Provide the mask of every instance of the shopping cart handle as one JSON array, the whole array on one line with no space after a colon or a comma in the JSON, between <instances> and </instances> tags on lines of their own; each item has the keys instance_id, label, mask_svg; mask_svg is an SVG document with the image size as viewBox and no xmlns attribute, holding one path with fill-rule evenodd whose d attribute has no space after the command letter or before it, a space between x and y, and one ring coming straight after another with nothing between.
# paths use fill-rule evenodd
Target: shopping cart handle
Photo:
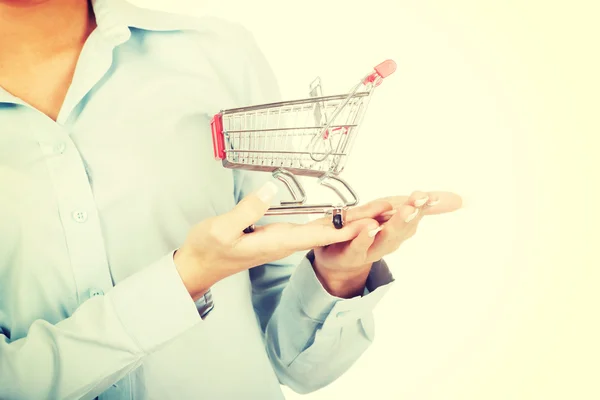
<instances>
[{"instance_id":1,"label":"shopping cart handle","mask_svg":"<svg viewBox=\"0 0 600 400\"><path fill-rule=\"evenodd\" d=\"M383 62L375 67L374 69L381 78L385 78L392 74L396 71L397 65L394 61L390 59Z\"/></svg>"}]
</instances>

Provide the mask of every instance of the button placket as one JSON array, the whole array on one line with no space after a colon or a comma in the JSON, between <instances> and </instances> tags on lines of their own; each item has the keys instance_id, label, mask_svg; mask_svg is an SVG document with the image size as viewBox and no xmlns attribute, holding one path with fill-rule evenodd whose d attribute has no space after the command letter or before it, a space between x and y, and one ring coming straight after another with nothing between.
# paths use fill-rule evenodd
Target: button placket
<instances>
[{"instance_id":1,"label":"button placket","mask_svg":"<svg viewBox=\"0 0 600 400\"><path fill-rule=\"evenodd\" d=\"M90 288L101 288L107 291L113 284L101 224L84 157L79 151L81 144L76 145L72 140L74 122L80 116L72 112L79 103L100 80L111 66L114 46L103 41L101 35L92 35L78 61L78 66L87 72L81 76L77 75L71 86L55 122L44 119L44 125L32 126L32 133L40 145L42 155L44 156L48 172L54 191L57 210L62 223L63 232L75 283L75 288L79 302L85 301L90 294Z\"/></svg>"},{"instance_id":2,"label":"button placket","mask_svg":"<svg viewBox=\"0 0 600 400\"><path fill-rule=\"evenodd\" d=\"M68 130L55 124L53 138L44 138L44 145L42 149L46 156L46 162L55 190L57 204L62 221L65 238L67 244L77 291L77 296L80 303L99 295L112 286L112 279L110 275L104 242L99 220L96 214L96 205L83 158L75 145L71 145Z\"/></svg>"}]
</instances>

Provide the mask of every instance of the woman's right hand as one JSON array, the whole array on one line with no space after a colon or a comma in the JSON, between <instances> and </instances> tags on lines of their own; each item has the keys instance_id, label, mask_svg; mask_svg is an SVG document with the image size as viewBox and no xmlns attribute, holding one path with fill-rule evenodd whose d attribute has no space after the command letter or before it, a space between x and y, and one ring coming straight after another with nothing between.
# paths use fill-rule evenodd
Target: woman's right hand
<instances>
[{"instance_id":1,"label":"woman's right hand","mask_svg":"<svg viewBox=\"0 0 600 400\"><path fill-rule=\"evenodd\" d=\"M268 181L262 188L244 198L228 213L205 220L192 228L184 244L175 252L174 261L183 282L193 299L197 300L217 282L229 276L256 266L282 259L296 252L355 239L368 223L373 223L376 216L393 208L391 204L385 201L370 203L368 212L363 214L360 220L348 221L342 229L335 229L330 218L323 218L305 224L277 223L257 227L253 233L245 234L243 230L261 219L269 208L278 186Z\"/></svg>"}]
</instances>

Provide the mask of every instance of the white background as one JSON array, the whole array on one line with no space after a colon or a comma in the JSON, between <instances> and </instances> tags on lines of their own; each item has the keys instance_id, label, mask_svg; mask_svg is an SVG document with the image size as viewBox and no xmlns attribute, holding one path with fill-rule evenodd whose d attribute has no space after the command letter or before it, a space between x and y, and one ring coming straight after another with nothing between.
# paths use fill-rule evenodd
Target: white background
<instances>
[{"instance_id":1,"label":"white background","mask_svg":"<svg viewBox=\"0 0 600 400\"><path fill-rule=\"evenodd\" d=\"M286 100L307 97L308 85L317 74L323 79L326 94L343 93L379 62L392 57L398 64L398 71L377 88L344 176L366 201L385 195L408 194L414 190L451 190L465 197L465 208L455 214L427 218L416 236L387 258L395 273L396 285L376 309L376 339L370 350L343 376L327 388L302 398L310 399L561 399L598 399L599 345L597 279L599 262L593 262L590 249L597 178L592 178L592 146L599 131L590 124L599 104L594 96L597 42L592 10L572 1L568 7L534 1L426 1L304 0L299 2L223 0L213 2L138 0L135 4L190 14L215 14L244 24L254 35L274 69ZM286 397L291 400L302 397L286 389Z\"/></svg>"}]
</instances>

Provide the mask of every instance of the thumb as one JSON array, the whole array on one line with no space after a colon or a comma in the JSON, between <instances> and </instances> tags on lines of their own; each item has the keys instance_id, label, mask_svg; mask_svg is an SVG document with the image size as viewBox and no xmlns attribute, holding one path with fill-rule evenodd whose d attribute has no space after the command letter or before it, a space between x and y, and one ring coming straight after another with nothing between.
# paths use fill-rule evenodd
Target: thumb
<instances>
[{"instance_id":1,"label":"thumb","mask_svg":"<svg viewBox=\"0 0 600 400\"><path fill-rule=\"evenodd\" d=\"M261 188L243 198L233 209L221 216L223 224L229 230L235 229L236 232L241 232L249 226L255 223L262 218L271 205L271 203L278 191L278 187L273 182L267 181Z\"/></svg>"}]
</instances>

